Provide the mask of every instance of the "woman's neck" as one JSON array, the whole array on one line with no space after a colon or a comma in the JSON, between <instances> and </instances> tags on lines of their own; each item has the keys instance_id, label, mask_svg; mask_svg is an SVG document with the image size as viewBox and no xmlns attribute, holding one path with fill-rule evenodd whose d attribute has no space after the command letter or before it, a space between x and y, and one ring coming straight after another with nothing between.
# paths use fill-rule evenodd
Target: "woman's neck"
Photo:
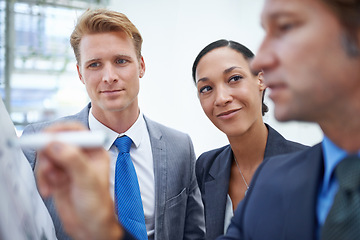
<instances>
[{"instance_id":1,"label":"woman's neck","mask_svg":"<svg viewBox=\"0 0 360 240\"><path fill-rule=\"evenodd\" d=\"M245 133L239 136L228 137L233 153L237 160L238 164L244 168L252 168L259 165L262 161L264 156L267 140L268 134L268 130L265 124L262 121L258 124L254 125Z\"/></svg>"}]
</instances>

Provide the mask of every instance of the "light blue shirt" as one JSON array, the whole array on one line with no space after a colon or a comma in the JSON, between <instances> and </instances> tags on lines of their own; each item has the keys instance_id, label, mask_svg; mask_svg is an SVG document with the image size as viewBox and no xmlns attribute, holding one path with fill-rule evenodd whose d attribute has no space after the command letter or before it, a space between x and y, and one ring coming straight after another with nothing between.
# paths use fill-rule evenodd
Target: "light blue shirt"
<instances>
[{"instance_id":1,"label":"light blue shirt","mask_svg":"<svg viewBox=\"0 0 360 240\"><path fill-rule=\"evenodd\" d=\"M322 143L322 147L324 155L324 176L322 184L320 186L320 190L318 195L317 208L318 232L318 236L320 236L320 230L323 225L332 205L335 195L338 190L338 182L334 175L335 168L339 162L349 154L344 150L335 145L330 139L325 136ZM358 155L360 156L360 151L358 151Z\"/></svg>"}]
</instances>

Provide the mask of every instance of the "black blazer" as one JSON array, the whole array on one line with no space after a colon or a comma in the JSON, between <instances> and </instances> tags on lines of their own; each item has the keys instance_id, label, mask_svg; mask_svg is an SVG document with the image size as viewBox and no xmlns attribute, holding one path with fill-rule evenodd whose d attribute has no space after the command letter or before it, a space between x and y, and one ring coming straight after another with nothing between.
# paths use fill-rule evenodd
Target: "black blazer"
<instances>
[{"instance_id":1,"label":"black blazer","mask_svg":"<svg viewBox=\"0 0 360 240\"><path fill-rule=\"evenodd\" d=\"M226 206L230 175L231 164L233 159L233 154L230 145L227 145L223 147L203 153L198 159L196 165L196 175L198 183L202 196L202 200L204 204L206 231L206 240L212 240L219 236L224 234L224 222ZM306 146L293 142L287 140L276 131L268 125L266 124L268 131L268 137L265 150L264 158L270 157L276 155L297 151L307 148Z\"/></svg>"},{"instance_id":2,"label":"black blazer","mask_svg":"<svg viewBox=\"0 0 360 240\"><path fill-rule=\"evenodd\" d=\"M226 236L218 239L227 239L260 240L266 239L287 240L313 240L317 239L317 224L316 210L317 198L319 187L323 178L324 166L323 156L321 144L318 144L307 150L291 154L278 156L268 159L262 163L253 177L252 186L249 190L246 197L239 205L228 229Z\"/></svg>"}]
</instances>

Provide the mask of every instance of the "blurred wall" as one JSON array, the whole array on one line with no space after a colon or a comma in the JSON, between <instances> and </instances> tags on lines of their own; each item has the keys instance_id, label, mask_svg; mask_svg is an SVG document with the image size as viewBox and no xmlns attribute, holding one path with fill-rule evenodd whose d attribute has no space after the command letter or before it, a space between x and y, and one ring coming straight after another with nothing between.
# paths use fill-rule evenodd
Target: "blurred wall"
<instances>
[{"instance_id":1,"label":"blurred wall","mask_svg":"<svg viewBox=\"0 0 360 240\"><path fill-rule=\"evenodd\" d=\"M112 0L108 8L121 12L127 15L140 31L144 39L143 48L143 54L146 66L145 76L140 80L141 86L139 100L142 111L149 117L159 122L187 133L191 136L195 147L196 156L207 150L223 146L228 143L227 138L207 118L203 112L197 97L197 91L191 77L191 69L193 61L200 50L211 42L223 38L237 41L245 45L256 53L264 33L260 25L260 17L263 0L224 0L220 1L212 0L134 0L130 1ZM288 139L310 145L317 143L321 140L322 134L318 126L314 124L293 122L287 123L278 123L273 116L273 104L271 100L267 99L270 110L263 119L276 129Z\"/></svg>"}]
</instances>

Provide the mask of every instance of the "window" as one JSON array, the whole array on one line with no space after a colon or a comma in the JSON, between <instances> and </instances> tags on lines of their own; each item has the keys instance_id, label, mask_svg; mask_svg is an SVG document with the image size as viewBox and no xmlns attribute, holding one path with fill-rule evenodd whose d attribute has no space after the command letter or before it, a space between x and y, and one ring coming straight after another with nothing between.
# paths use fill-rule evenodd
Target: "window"
<instances>
[{"instance_id":1,"label":"window","mask_svg":"<svg viewBox=\"0 0 360 240\"><path fill-rule=\"evenodd\" d=\"M0 94L4 100L13 121L19 130L29 123L57 118L62 115L70 114L76 112L85 105L88 100L85 90L77 76L75 58L69 42L69 37L76 22L77 17L82 14L84 10L92 6L100 6L104 7L108 4L108 0L96 1L48 1L17 1L12 5L7 1L0 0ZM5 60L7 54L11 54L10 62ZM5 74L6 70L10 73L7 78ZM11 49L8 53L5 49ZM9 7L10 11L5 8Z\"/></svg>"}]
</instances>

